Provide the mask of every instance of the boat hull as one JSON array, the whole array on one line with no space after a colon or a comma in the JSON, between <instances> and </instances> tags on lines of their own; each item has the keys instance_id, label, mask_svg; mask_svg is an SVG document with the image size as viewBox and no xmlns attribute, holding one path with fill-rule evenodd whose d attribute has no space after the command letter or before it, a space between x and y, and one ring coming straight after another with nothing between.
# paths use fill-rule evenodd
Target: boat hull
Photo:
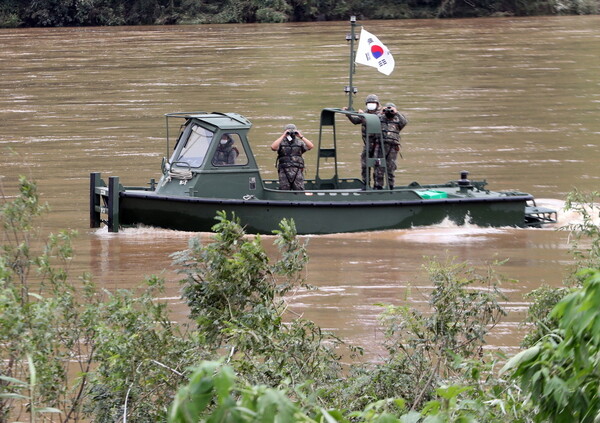
<instances>
[{"instance_id":1,"label":"boat hull","mask_svg":"<svg viewBox=\"0 0 600 423\"><path fill-rule=\"evenodd\" d=\"M235 213L248 233L271 234L284 218L293 219L299 234L322 234L400 229L437 224L447 219L458 225L470 223L480 226L525 226L525 204L534 198L529 195L503 197L430 199L426 200L343 201L329 202L307 201L272 201L251 199L247 200L161 196L149 192L121 191L119 195L119 218L122 226L143 225L186 231L211 231L218 211L225 211L229 217Z\"/></svg>"}]
</instances>

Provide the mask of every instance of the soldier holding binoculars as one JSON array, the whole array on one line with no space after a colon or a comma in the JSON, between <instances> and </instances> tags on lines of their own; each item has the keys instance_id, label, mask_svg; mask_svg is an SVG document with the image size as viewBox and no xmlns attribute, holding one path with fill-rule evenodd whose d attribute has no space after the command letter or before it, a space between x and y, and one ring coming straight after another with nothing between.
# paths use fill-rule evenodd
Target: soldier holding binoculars
<instances>
[{"instance_id":1,"label":"soldier holding binoculars","mask_svg":"<svg viewBox=\"0 0 600 423\"><path fill-rule=\"evenodd\" d=\"M378 136L370 135L368 141L366 134L366 125L362 116L347 115L348 119L354 124L362 123L362 134L364 146L361 156L361 174L364 182L366 182L367 170L366 162L367 156L372 157L385 159L389 183L389 187L393 189L395 182L395 171L397 167L396 161L397 157L400 153L400 131L405 127L408 122L405 116L398 111L395 103L387 103L383 109L380 105L378 96L374 94L369 94L366 98L365 102L366 106L366 112L359 108L358 113L365 113L374 114L378 116L380 120L383 139L383 150ZM383 167L375 167L373 176L374 182L374 189L383 190L385 176ZM347 110L346 106L342 110Z\"/></svg>"},{"instance_id":2,"label":"soldier holding binoculars","mask_svg":"<svg viewBox=\"0 0 600 423\"><path fill-rule=\"evenodd\" d=\"M380 143L375 144L372 157L381 157L385 158L389 185L390 189L393 189L395 182L395 171L397 167L396 161L397 157L400 153L400 131L405 127L408 122L406 118L403 114L399 113L394 103L387 103L379 114L384 145L384 150L382 153ZM382 189L384 182L384 173L383 168L375 168L374 173L374 189Z\"/></svg>"},{"instance_id":3,"label":"soldier holding binoculars","mask_svg":"<svg viewBox=\"0 0 600 423\"><path fill-rule=\"evenodd\" d=\"M276 166L278 170L279 180L279 190L304 190L304 160L302 156L306 151L311 150L314 146L312 142L302 135L294 124L288 124L280 137L272 143L271 148L273 151L277 151L277 157Z\"/></svg>"}]
</instances>

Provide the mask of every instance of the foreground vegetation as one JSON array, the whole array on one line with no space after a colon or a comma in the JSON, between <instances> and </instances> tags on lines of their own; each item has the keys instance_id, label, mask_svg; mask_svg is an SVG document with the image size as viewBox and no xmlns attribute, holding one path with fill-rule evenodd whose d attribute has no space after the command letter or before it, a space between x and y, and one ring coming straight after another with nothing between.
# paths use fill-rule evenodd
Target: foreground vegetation
<instances>
[{"instance_id":1,"label":"foreground vegetation","mask_svg":"<svg viewBox=\"0 0 600 423\"><path fill-rule=\"evenodd\" d=\"M305 1L291 0L119 0L4 0L0 6L0 27L15 27L20 26L35 27L160 24L203 23L296 22L322 20L347 20L352 15L359 16L361 20L373 19L436 18L459 17L552 15L579 14L595 14L600 12L600 0L404 0L400 1L388 0L309 0Z\"/></svg>"},{"instance_id":2,"label":"foreground vegetation","mask_svg":"<svg viewBox=\"0 0 600 423\"><path fill-rule=\"evenodd\" d=\"M260 237L248 237L234 218L218 215L213 240L205 245L192 238L188 249L173 256L182 278L182 296L189 309L190 325L178 325L169 320L167 304L159 300L164 281L151 276L138 291L119 290L112 292L96 288L90 275L70 276L72 232L60 232L40 241L35 222L47 209L38 198L35 184L21 178L20 195L1 203L2 248L0 259L0 422L28 421L169 422L404 422L594 422L600 412L598 367L600 358L600 232L593 220L596 214L583 206L595 203L599 194L572 193L567 204L584 215L583 224L570 228L577 242L572 245L578 266L563 289L545 287L534 293L530 317L532 329L526 350L510 359L485 351L485 336L502 317L502 277L495 272L499 262L480 272L454 260L430 260L425 267L433 286L428 309L388 306L381 316L388 356L380 363L362 363L359 350L288 311L287 302L298 289L312 289L303 278L308 257L304 245L297 239L293 222L282 221L276 238L277 258L267 255ZM355 357L350 365L343 366L340 356Z\"/></svg>"}]
</instances>

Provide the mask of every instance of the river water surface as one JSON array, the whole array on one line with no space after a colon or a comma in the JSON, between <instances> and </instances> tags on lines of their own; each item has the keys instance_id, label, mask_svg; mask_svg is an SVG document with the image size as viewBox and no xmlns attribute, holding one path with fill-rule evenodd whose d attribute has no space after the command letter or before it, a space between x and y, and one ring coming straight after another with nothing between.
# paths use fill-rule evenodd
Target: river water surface
<instances>
[{"instance_id":1,"label":"river water surface","mask_svg":"<svg viewBox=\"0 0 600 423\"><path fill-rule=\"evenodd\" d=\"M88 178L91 171L120 176L124 185L141 185L160 174L161 158L166 155L164 113L202 110L240 113L252 120L251 143L265 177L275 178L274 155L269 146L287 123L294 122L311 140L318 140L318 117L322 107L342 107L349 103L342 89L348 84L348 22L316 23L0 30L0 173L5 194L14 195L18 174L37 179L43 199L52 207L42 224L47 232L68 228L78 229L73 275L90 269L101 286L111 289L136 287L146 274L163 274L176 317L184 321L188 311L178 301L179 285L168 254L184 249L193 234L147 228L128 229L116 234L88 228ZM409 120L402 137L404 159L400 161L396 184L445 182L457 178L461 169L469 170L471 179L487 179L492 190L516 189L534 194L539 204L561 209L567 193L576 187L583 191L599 190L600 169L600 16L510 19L373 21L359 22L392 50L397 69L388 77L360 64L353 78L359 92L354 105L360 107L366 94L377 93L383 102L393 101ZM458 227L443 224L432 227L383 232L305 237L310 257L306 279L320 290L304 292L289 300L294 310L377 355L382 336L376 325L381 303L423 305L431 286L422 267L429 257L454 257L480 268L496 260L509 259L498 271L516 282L504 284L509 314L489 339L493 346L515 349L523 332L519 326L528 305L522 295L543 284L560 286L572 261L568 248L568 234L555 228L533 229ZM357 176L362 142L354 127L342 127L341 176ZM560 213L560 224L577 222L577 215ZM314 171L315 154L306 153L309 174Z\"/></svg>"}]
</instances>

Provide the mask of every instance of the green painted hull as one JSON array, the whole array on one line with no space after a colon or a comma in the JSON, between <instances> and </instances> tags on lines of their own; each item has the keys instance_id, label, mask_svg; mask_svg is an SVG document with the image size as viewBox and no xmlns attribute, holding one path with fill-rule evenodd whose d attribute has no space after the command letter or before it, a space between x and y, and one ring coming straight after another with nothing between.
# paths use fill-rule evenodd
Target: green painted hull
<instances>
[{"instance_id":1,"label":"green painted hull","mask_svg":"<svg viewBox=\"0 0 600 423\"><path fill-rule=\"evenodd\" d=\"M432 200L400 201L395 200L318 202L241 200L160 196L145 192L125 191L120 193L119 210L121 225L135 225L140 224L184 231L211 231L217 211L225 211L230 215L234 213L250 233L271 234L283 218L293 219L299 234L322 234L400 229L436 224L448 219L460 226L468 221L479 226L525 226L525 212L526 202L533 199L530 195L486 198L461 198Z\"/></svg>"}]
</instances>

